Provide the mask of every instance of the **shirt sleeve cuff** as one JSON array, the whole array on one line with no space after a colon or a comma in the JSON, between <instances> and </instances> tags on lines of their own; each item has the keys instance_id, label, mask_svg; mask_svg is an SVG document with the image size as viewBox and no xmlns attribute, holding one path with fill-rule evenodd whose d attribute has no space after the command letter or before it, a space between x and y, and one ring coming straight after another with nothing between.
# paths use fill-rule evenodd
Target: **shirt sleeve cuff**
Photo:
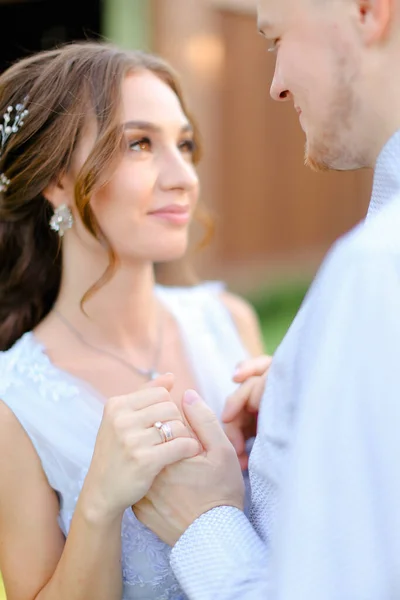
<instances>
[{"instance_id":1,"label":"shirt sleeve cuff","mask_svg":"<svg viewBox=\"0 0 400 600\"><path fill-rule=\"evenodd\" d=\"M236 508L228 506L219 506L205 513L192 523L175 545L171 553L171 566L180 585L187 596L196 600L209 600L221 597L221 591L228 581L233 582L239 569L241 577L246 577L246 570L253 572L255 564L262 565L266 569L267 557L267 549L243 512Z\"/></svg>"}]
</instances>

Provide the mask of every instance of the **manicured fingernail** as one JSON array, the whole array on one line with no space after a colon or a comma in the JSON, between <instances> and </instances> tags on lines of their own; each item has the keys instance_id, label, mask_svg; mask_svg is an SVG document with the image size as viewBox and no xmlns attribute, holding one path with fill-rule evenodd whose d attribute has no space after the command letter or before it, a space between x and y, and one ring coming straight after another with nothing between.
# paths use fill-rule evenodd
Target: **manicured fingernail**
<instances>
[{"instance_id":1,"label":"manicured fingernail","mask_svg":"<svg viewBox=\"0 0 400 600\"><path fill-rule=\"evenodd\" d=\"M190 389L186 391L184 395L184 402L190 405L191 405L197 402L200 398L200 397L196 391Z\"/></svg>"}]
</instances>

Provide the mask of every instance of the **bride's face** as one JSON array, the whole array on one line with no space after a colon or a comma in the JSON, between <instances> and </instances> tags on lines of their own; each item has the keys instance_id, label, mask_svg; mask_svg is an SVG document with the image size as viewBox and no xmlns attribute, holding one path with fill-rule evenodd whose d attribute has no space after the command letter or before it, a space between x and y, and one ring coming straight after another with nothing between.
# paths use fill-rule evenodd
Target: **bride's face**
<instances>
[{"instance_id":1,"label":"bride's face","mask_svg":"<svg viewBox=\"0 0 400 600\"><path fill-rule=\"evenodd\" d=\"M189 228L198 198L199 190L198 178L193 162L194 144L192 127L183 111L178 98L171 88L151 72L143 71L127 76L122 85L122 123L124 130L124 146L120 161L109 182L91 198L91 207L102 229L122 263L150 261L157 262L173 260L181 257L187 249ZM79 154L83 162L89 151L90 146L93 142L89 134L80 146Z\"/></svg>"}]
</instances>

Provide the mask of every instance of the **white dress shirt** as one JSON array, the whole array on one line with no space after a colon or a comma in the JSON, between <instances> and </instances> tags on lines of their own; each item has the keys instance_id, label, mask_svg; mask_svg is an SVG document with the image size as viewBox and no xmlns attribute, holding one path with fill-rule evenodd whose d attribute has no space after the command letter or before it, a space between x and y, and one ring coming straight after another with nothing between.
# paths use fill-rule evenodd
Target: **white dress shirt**
<instances>
[{"instance_id":1,"label":"white dress shirt","mask_svg":"<svg viewBox=\"0 0 400 600\"><path fill-rule=\"evenodd\" d=\"M171 565L188 598L194 600L400 600L400 131L387 142L377 161L372 198L367 218L335 243L323 263L294 321L275 355L260 410L258 433L250 458L252 501L250 521L238 509L222 506L204 514L189 527L172 550Z\"/></svg>"}]
</instances>

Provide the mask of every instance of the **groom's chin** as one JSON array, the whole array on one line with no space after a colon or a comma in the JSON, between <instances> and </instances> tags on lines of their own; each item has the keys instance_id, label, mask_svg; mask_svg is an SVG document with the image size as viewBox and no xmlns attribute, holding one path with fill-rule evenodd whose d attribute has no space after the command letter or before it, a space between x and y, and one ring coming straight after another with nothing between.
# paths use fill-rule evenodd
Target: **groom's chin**
<instances>
[{"instance_id":1,"label":"groom's chin","mask_svg":"<svg viewBox=\"0 0 400 600\"><path fill-rule=\"evenodd\" d=\"M315 172L325 172L329 170L329 168L326 163L316 157L316 153L312 151L309 147L308 143L306 142L304 158L304 162L305 166L309 168Z\"/></svg>"}]
</instances>

